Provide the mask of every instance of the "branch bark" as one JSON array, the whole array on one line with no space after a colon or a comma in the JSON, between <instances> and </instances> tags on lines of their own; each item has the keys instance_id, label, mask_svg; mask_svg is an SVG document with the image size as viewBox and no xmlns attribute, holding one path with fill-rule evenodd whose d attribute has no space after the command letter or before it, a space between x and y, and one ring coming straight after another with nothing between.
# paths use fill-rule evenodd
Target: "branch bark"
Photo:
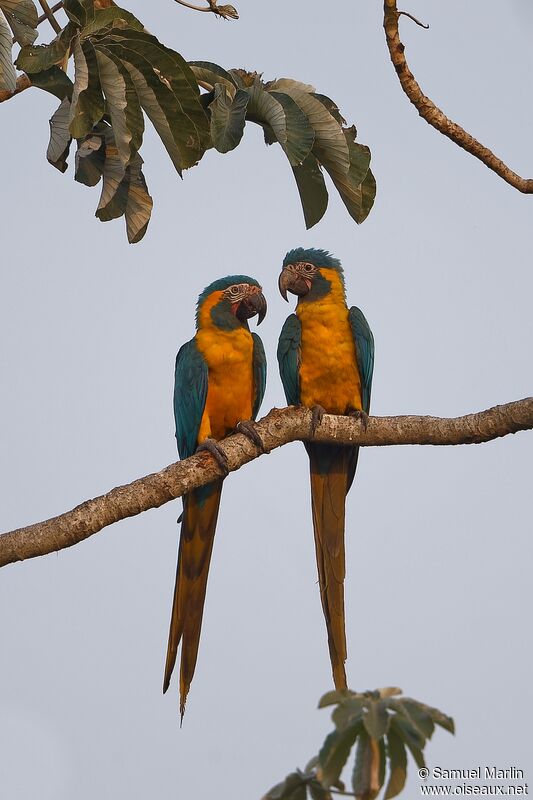
<instances>
[{"instance_id":1,"label":"branch bark","mask_svg":"<svg viewBox=\"0 0 533 800\"><path fill-rule=\"evenodd\" d=\"M238 19L239 16L235 8L231 5L218 6L216 0L207 0L209 6L198 6L190 3L185 0L176 0L174 1L185 7L202 12L211 12L224 19Z\"/></svg>"},{"instance_id":2,"label":"branch bark","mask_svg":"<svg viewBox=\"0 0 533 800\"><path fill-rule=\"evenodd\" d=\"M533 179L527 179L520 176L513 171L489 149L478 141L459 125L448 118L422 91L407 63L404 55L405 47L400 39L398 25L399 17L403 12L399 12L397 8L397 0L384 0L384 28L391 59L399 78L403 90L422 118L441 133L449 138L472 155L480 160L506 182L521 192L527 194L533 193Z\"/></svg>"},{"instance_id":3,"label":"branch bark","mask_svg":"<svg viewBox=\"0 0 533 800\"><path fill-rule=\"evenodd\" d=\"M352 417L325 415L316 432L312 433L311 412L303 407L289 407L285 409L274 409L255 425L267 451L298 440L366 446L407 445L450 445L483 443L516 432L533 428L533 396L522 400L494 407L485 411L456 418L441 418L425 416L371 417L366 422ZM88 501L57 517L0 535L0 566L46 554L77 544L108 525L162 505L221 476L221 470L211 455L204 451L191 457ZM227 457L230 471L234 471L261 455L256 446L243 434L238 433L228 437L219 444Z\"/></svg>"}]
</instances>

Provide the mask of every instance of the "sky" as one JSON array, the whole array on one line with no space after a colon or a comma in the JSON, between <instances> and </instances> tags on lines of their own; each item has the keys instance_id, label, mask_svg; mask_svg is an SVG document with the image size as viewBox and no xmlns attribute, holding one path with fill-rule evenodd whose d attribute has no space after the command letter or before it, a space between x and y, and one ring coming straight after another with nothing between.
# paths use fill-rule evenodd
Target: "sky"
<instances>
[{"instance_id":1,"label":"sky","mask_svg":"<svg viewBox=\"0 0 533 800\"><path fill-rule=\"evenodd\" d=\"M43 520L176 460L172 394L175 352L193 334L196 297L211 280L232 273L249 273L262 283L270 313L260 328L269 361L268 387L261 413L285 405L275 357L278 333L291 308L278 296L277 279L285 251L301 245L331 250L345 265L348 300L363 309L376 338L372 413L457 416L530 395L533 334L531 252L532 197L523 196L422 121L404 95L388 57L379 2L238 1L239 22L224 22L165 0L149 4L133 0L126 5L160 39L187 58L262 71L265 78L294 77L331 96L371 152L378 190L374 209L361 227L352 221L332 188L326 218L307 232L290 168L279 146L265 147L259 128L249 125L238 149L224 156L211 151L180 180L154 131L148 128L142 152L155 212L141 244L128 246L123 221L102 224L93 217L100 193L73 182L72 165L64 176L47 164L48 120L57 106L55 98L32 88L0 107L2 257L0 271L0 419L1 531ZM256 798L316 753L333 723L316 701L332 684L316 575L306 456L302 445L294 442L232 474L225 483L210 575L198 662L183 726L179 725L177 680L164 697L161 690L177 552L179 501L119 523L72 548L0 571L0 782L5 800L106 800L110 798ZM361 690L393 685L455 717L457 735L438 730L425 751L429 766L467 770L482 765L522 769L533 784L530 714L533 710L531 608L531 434L526 432L479 446L367 448L361 453L356 480L347 502L347 673L351 688ZM533 65L533 13L526 0L507 3L413 0L404 8L431 25L427 32L404 18L400 27L410 65L422 87L440 107L522 175L531 176L532 107L527 88ZM412 763L405 798L418 798L420 782Z\"/></svg>"}]
</instances>

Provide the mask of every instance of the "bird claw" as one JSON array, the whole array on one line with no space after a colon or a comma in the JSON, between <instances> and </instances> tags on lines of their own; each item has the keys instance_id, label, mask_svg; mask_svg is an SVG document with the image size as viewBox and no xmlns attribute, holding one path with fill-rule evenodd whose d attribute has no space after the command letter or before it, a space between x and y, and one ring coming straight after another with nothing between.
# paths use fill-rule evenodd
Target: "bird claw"
<instances>
[{"instance_id":1,"label":"bird claw","mask_svg":"<svg viewBox=\"0 0 533 800\"><path fill-rule=\"evenodd\" d=\"M364 432L367 432L369 417L367 413L362 410L358 409L353 409L349 411L348 416L353 417L361 421L363 428Z\"/></svg>"},{"instance_id":2,"label":"bird claw","mask_svg":"<svg viewBox=\"0 0 533 800\"><path fill-rule=\"evenodd\" d=\"M311 429L314 436L318 428L322 421L324 415L326 411L323 407L319 405L312 406L312 412Z\"/></svg>"},{"instance_id":3,"label":"bird claw","mask_svg":"<svg viewBox=\"0 0 533 800\"><path fill-rule=\"evenodd\" d=\"M225 477L230 473L228 458L225 453L215 439L207 438L197 446L196 453L206 451L212 455Z\"/></svg>"},{"instance_id":4,"label":"bird claw","mask_svg":"<svg viewBox=\"0 0 533 800\"><path fill-rule=\"evenodd\" d=\"M265 446L261 437L258 433L252 421L247 420L243 420L238 422L235 429L236 431L245 435L256 446L260 453L264 454L268 454L271 452Z\"/></svg>"}]
</instances>

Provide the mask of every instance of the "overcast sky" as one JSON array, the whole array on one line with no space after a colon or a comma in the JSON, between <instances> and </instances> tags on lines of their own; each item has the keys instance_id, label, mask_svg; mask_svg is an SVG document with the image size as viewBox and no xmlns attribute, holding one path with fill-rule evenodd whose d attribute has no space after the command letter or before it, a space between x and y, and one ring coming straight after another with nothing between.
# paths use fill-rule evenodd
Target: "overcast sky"
<instances>
[{"instance_id":1,"label":"overcast sky","mask_svg":"<svg viewBox=\"0 0 533 800\"><path fill-rule=\"evenodd\" d=\"M48 119L58 105L53 97L32 89L0 107L2 256L0 296L0 451L2 531L39 521L176 460L171 396L175 352L193 333L197 294L213 279L235 272L252 274L263 284L270 311L260 330L269 360L269 382L262 412L285 403L274 357L279 329L294 304L284 305L275 285L285 251L300 245L328 248L344 263L349 302L363 308L377 339L372 413L459 415L530 395L533 333L531 258L532 203L423 122L403 95L386 49L379 0L334 3L239 0L240 21L226 23L166 1L126 3L161 40L188 58L263 71L266 79L288 76L312 83L335 100L371 150L379 194L366 223L357 227L332 189L325 219L307 233L290 168L279 146L265 148L260 129L250 125L239 148L224 157L212 151L180 181L153 130L148 128L142 153L155 208L144 242L128 246L123 221L102 224L93 217L100 191L81 186L47 164ZM331 727L328 711L316 711L316 702L331 682L325 630L316 582L306 454L294 443L249 465L225 483L210 576L198 664L180 731L177 680L163 698L161 690L178 541L179 501L118 524L71 549L3 569L0 576L0 784L5 800L86 800L170 798L253 800L316 752ZM354 690L392 685L455 716L457 736L438 730L426 752L430 765L456 769L488 765L522 768L533 785L531 660L532 436L523 433L482 446L365 449L347 506L347 674ZM405 8L432 25L427 32L403 18L401 25L409 62L422 87L445 111L525 177L533 175L531 97L533 14L529 1L412 0ZM405 797L420 796L415 767Z\"/></svg>"}]
</instances>

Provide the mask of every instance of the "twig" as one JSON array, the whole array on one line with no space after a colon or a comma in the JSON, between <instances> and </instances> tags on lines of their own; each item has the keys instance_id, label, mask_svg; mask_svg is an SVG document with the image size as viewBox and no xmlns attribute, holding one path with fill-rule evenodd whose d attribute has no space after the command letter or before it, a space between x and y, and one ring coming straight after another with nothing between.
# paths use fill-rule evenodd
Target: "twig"
<instances>
[{"instance_id":1,"label":"twig","mask_svg":"<svg viewBox=\"0 0 533 800\"><path fill-rule=\"evenodd\" d=\"M185 7L202 12L212 13L225 19L238 19L239 15L234 7L230 5L218 6L215 0L207 0L209 6L197 6L190 3L185 0L174 0L178 3Z\"/></svg>"},{"instance_id":2,"label":"twig","mask_svg":"<svg viewBox=\"0 0 533 800\"><path fill-rule=\"evenodd\" d=\"M533 179L525 179L514 172L490 150L479 142L460 126L451 120L424 94L409 68L404 55L405 48L399 37L398 21L400 14L408 15L397 10L397 0L384 0L384 26L386 38L392 62L397 72L402 88L413 105L417 108L419 115L440 132L472 155L477 158L509 184L521 192L528 194L533 193Z\"/></svg>"},{"instance_id":3,"label":"twig","mask_svg":"<svg viewBox=\"0 0 533 800\"><path fill-rule=\"evenodd\" d=\"M312 433L312 412L300 406L273 410L255 425L267 451L297 440L337 443L347 445L374 446L397 445L450 445L480 443L533 427L533 397L522 400L495 407L479 413L451 419L415 416L370 417L367 424L352 417L325 415L316 433ZM0 566L53 552L77 544L110 524L164 504L221 476L221 469L211 455L201 452L127 485L118 487L99 497L89 500L70 511L46 521L0 535ZM234 434L219 443L227 458L230 471L234 471L261 455L255 445L244 434Z\"/></svg>"},{"instance_id":4,"label":"twig","mask_svg":"<svg viewBox=\"0 0 533 800\"><path fill-rule=\"evenodd\" d=\"M63 4L62 0L60 1L62 2L58 2L49 10L53 13L57 12L63 8ZM39 25L44 21L49 18L47 13L42 13L39 17L37 21L37 26Z\"/></svg>"},{"instance_id":5,"label":"twig","mask_svg":"<svg viewBox=\"0 0 533 800\"><path fill-rule=\"evenodd\" d=\"M56 34L62 30L61 26L55 18L54 14L47 1L48 0L39 0L40 5L43 10L46 20L47 18Z\"/></svg>"},{"instance_id":6,"label":"twig","mask_svg":"<svg viewBox=\"0 0 533 800\"><path fill-rule=\"evenodd\" d=\"M407 17L413 21L419 26L425 29L429 29L429 24L424 24L413 15L411 13L404 11L397 11L398 17L402 16L402 15Z\"/></svg>"}]
</instances>

